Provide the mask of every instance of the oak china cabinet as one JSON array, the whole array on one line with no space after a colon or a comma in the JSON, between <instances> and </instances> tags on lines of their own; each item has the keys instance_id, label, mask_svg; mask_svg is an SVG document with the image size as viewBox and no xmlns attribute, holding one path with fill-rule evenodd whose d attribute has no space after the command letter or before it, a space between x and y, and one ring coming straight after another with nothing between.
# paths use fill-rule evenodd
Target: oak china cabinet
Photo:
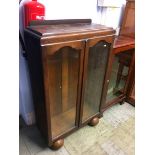
<instances>
[{"instance_id":1,"label":"oak china cabinet","mask_svg":"<svg viewBox=\"0 0 155 155\"><path fill-rule=\"evenodd\" d=\"M107 75L107 79L108 79L106 84L105 87L108 88L107 94L104 97L104 101L102 105L102 111L106 110L109 107L115 104L120 102L122 104L125 100L133 105L135 100L134 95L134 73L135 53L135 38L134 40L135 34L135 1L133 0L127 0L123 16L119 35L115 38L113 46L112 55L110 59L110 64Z\"/></svg>"},{"instance_id":2,"label":"oak china cabinet","mask_svg":"<svg viewBox=\"0 0 155 155\"><path fill-rule=\"evenodd\" d=\"M35 106L36 118L37 124L42 133L46 138L49 146L53 149L59 149L63 144L63 138L85 125L88 124L92 126L97 124L102 115L101 108L104 101L104 96L106 93L105 85L107 80L107 69L110 64L111 50L114 38L115 31L111 28L106 27L102 25L91 23L90 19L75 19L73 20L68 20L32 21L29 27L26 28L24 32L26 44L27 56L30 73L34 105Z\"/></svg>"}]
</instances>

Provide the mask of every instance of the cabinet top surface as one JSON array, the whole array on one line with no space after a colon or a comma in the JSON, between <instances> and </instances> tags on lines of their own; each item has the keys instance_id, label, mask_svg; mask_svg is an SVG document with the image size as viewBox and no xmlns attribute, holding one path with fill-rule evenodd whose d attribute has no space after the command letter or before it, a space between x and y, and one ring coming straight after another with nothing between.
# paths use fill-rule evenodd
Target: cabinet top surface
<instances>
[{"instance_id":1,"label":"cabinet top surface","mask_svg":"<svg viewBox=\"0 0 155 155\"><path fill-rule=\"evenodd\" d=\"M130 37L123 36L119 36L115 38L113 48L119 48L120 47L134 45L135 43L135 39Z\"/></svg>"},{"instance_id":2,"label":"cabinet top surface","mask_svg":"<svg viewBox=\"0 0 155 155\"><path fill-rule=\"evenodd\" d=\"M115 33L113 32L115 31L111 28L107 27L103 25L90 23L74 23L72 24L62 24L46 25L33 25L28 27L27 29L38 35L43 36L51 36L60 35L78 33L76 34L83 33L88 33L94 31L92 32L97 31L102 31L109 32L109 34Z\"/></svg>"}]
</instances>

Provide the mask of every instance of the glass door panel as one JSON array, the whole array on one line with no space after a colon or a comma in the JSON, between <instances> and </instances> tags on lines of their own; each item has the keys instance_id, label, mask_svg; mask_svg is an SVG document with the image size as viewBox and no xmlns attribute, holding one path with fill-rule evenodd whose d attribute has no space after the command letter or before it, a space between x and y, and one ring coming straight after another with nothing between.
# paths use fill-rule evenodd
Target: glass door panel
<instances>
[{"instance_id":1,"label":"glass door panel","mask_svg":"<svg viewBox=\"0 0 155 155\"><path fill-rule=\"evenodd\" d=\"M66 46L68 47L64 47L59 50L55 52L55 54L49 56L48 59L48 74L49 80L48 78L49 84L49 100L51 107L51 119L52 133L52 137L55 137L75 127L76 113L76 108L78 84L79 77L80 59L80 51L73 48Z\"/></svg>"},{"instance_id":2,"label":"glass door panel","mask_svg":"<svg viewBox=\"0 0 155 155\"><path fill-rule=\"evenodd\" d=\"M124 94L124 91L128 75L130 63L131 63L131 56L132 58L131 52L127 52L129 51L118 54L115 55L113 64L112 69L112 70L109 83L108 88L107 96L106 98L106 102L109 102L118 97L119 97L119 96Z\"/></svg>"},{"instance_id":3,"label":"glass door panel","mask_svg":"<svg viewBox=\"0 0 155 155\"><path fill-rule=\"evenodd\" d=\"M100 104L101 100L104 77L106 69L108 56L109 52L109 44L104 41L100 41L95 45L89 48L88 55L85 56L88 56L88 61L86 73L86 78L85 83L83 105L83 113L82 122L86 121L88 119L92 116L98 113L99 111Z\"/></svg>"}]
</instances>

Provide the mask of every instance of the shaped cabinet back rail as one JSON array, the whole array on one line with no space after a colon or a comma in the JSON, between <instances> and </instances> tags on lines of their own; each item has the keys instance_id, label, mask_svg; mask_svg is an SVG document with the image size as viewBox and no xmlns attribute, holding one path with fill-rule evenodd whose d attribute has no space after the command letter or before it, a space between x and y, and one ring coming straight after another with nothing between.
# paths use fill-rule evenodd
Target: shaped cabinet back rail
<instances>
[{"instance_id":1,"label":"shaped cabinet back rail","mask_svg":"<svg viewBox=\"0 0 155 155\"><path fill-rule=\"evenodd\" d=\"M32 89L36 115L36 121L40 130L46 138L49 146L54 149L60 148L63 144L63 138L70 134L76 130L87 124L94 125L98 124L98 119L102 116L101 109L103 102L104 102L103 97L107 90L104 87L108 70L109 62L111 58L111 50L114 38L115 31L111 28L108 28L102 25L96 24L92 24L90 19L83 19L81 20L59 20L38 22L33 21L30 26L25 29L25 37L27 53L27 57L29 66Z\"/></svg>"}]
</instances>

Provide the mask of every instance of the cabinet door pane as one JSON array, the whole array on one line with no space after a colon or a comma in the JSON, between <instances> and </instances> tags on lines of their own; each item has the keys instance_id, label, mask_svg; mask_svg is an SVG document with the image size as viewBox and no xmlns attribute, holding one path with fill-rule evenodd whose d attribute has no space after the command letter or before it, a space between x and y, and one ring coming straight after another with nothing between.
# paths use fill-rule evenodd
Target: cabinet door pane
<instances>
[{"instance_id":1,"label":"cabinet door pane","mask_svg":"<svg viewBox=\"0 0 155 155\"><path fill-rule=\"evenodd\" d=\"M104 77L106 69L108 56L109 50L109 44L103 41L101 41L94 45L94 46L89 48L88 55L85 56L88 56L88 61L86 74L85 89L84 94L84 98L83 113L82 122L86 121L90 117L94 115L99 112L99 108L101 100Z\"/></svg>"},{"instance_id":2,"label":"cabinet door pane","mask_svg":"<svg viewBox=\"0 0 155 155\"><path fill-rule=\"evenodd\" d=\"M49 100L51 107L51 119L52 133L52 137L55 137L65 132L74 127L75 127L76 113L76 108L77 94L78 86L80 58L80 52L77 50L70 47L63 47L48 58L48 74L49 80L48 78L49 84Z\"/></svg>"},{"instance_id":3,"label":"cabinet door pane","mask_svg":"<svg viewBox=\"0 0 155 155\"><path fill-rule=\"evenodd\" d=\"M126 82L128 77L129 68L131 61L132 53L128 51L126 52L125 52L118 54L115 55L113 64L112 69L110 80L108 88L107 99L106 97L106 102L109 102L114 99L121 95L123 95L125 87Z\"/></svg>"}]
</instances>

